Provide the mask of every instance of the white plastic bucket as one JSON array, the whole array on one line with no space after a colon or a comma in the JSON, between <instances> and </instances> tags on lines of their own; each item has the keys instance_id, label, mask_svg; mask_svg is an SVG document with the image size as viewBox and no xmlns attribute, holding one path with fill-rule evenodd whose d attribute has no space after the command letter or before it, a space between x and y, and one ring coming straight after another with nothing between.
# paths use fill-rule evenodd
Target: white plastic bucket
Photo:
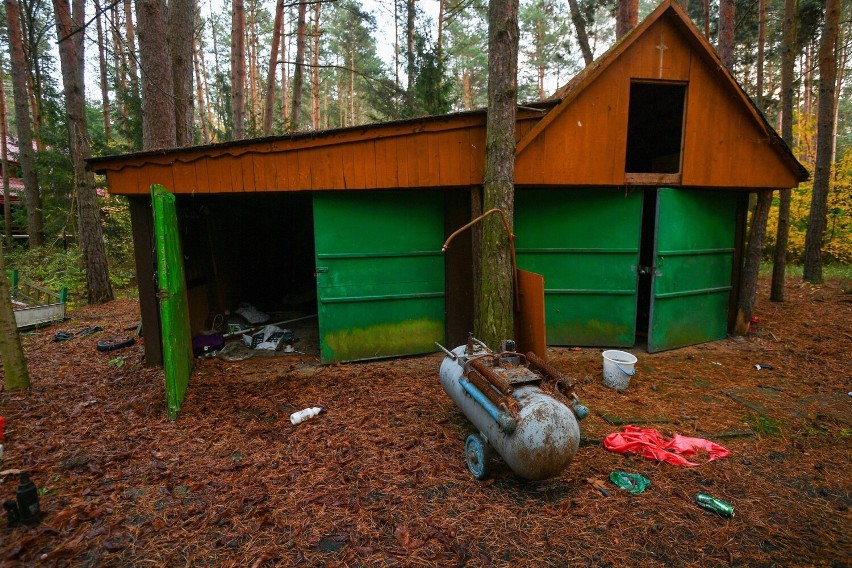
<instances>
[{"instance_id":1,"label":"white plastic bucket","mask_svg":"<svg viewBox=\"0 0 852 568\"><path fill-rule=\"evenodd\" d=\"M629 353L617 350L607 350L602 353L603 361L603 379L604 385L619 391L623 391L628 387L631 377L635 374L635 370L634 366L638 360L635 356Z\"/></svg>"}]
</instances>

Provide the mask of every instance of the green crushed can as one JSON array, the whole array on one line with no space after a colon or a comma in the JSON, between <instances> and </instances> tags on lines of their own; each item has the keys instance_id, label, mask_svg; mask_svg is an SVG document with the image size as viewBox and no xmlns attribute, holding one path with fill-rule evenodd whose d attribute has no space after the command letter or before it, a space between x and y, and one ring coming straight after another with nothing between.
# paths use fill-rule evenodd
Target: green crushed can
<instances>
[{"instance_id":1,"label":"green crushed can","mask_svg":"<svg viewBox=\"0 0 852 568\"><path fill-rule=\"evenodd\" d=\"M733 506L724 501L703 493L698 493L695 498L695 501L697 505L704 509L718 514L724 517L730 518L734 516L734 510Z\"/></svg>"}]
</instances>

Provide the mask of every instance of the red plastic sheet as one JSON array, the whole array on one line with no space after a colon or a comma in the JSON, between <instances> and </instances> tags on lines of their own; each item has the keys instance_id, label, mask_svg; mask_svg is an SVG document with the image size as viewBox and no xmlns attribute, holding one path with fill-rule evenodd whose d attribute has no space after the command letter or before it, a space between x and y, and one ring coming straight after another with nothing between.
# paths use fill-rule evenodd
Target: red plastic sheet
<instances>
[{"instance_id":1,"label":"red plastic sheet","mask_svg":"<svg viewBox=\"0 0 852 568\"><path fill-rule=\"evenodd\" d=\"M719 445L706 439L687 437L676 434L668 441L656 430L640 428L636 426L626 426L623 431L610 434L605 438L603 443L605 448L611 451L619 453L637 453L649 459L653 459L677 465L693 467L701 464L689 461L682 456L694 456L700 451L706 452L710 461L730 455L730 451Z\"/></svg>"}]
</instances>

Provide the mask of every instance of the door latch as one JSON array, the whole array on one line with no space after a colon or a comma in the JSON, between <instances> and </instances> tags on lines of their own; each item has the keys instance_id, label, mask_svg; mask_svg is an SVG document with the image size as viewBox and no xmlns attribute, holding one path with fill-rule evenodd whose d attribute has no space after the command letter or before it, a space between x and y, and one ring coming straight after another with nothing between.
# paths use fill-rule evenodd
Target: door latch
<instances>
[{"instance_id":1,"label":"door latch","mask_svg":"<svg viewBox=\"0 0 852 568\"><path fill-rule=\"evenodd\" d=\"M641 275L648 275L654 273L654 271L655 267L651 266L638 265L638 274Z\"/></svg>"},{"instance_id":2,"label":"door latch","mask_svg":"<svg viewBox=\"0 0 852 568\"><path fill-rule=\"evenodd\" d=\"M315 277L320 274L323 273L328 273L328 267L323 267L317 266L314 275Z\"/></svg>"}]
</instances>

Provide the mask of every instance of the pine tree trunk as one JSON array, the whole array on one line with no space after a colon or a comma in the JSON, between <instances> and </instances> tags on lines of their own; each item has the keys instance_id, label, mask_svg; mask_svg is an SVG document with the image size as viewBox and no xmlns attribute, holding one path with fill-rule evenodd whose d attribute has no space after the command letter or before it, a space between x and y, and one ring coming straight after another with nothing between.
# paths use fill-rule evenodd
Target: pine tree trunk
<instances>
[{"instance_id":1,"label":"pine tree trunk","mask_svg":"<svg viewBox=\"0 0 852 568\"><path fill-rule=\"evenodd\" d=\"M791 149L793 146L793 87L795 38L796 34L796 0L785 0L785 11L783 27L781 74L781 132L782 138ZM787 252L789 237L791 200L793 191L789 188L782 188L779 193L779 206L776 236L776 245L773 256L773 268L770 295L770 301L783 302L786 274Z\"/></svg>"},{"instance_id":2,"label":"pine tree trunk","mask_svg":"<svg viewBox=\"0 0 852 568\"><path fill-rule=\"evenodd\" d=\"M638 0L618 0L618 8L616 26L616 39L621 38L638 24Z\"/></svg>"},{"instance_id":3,"label":"pine tree trunk","mask_svg":"<svg viewBox=\"0 0 852 568\"><path fill-rule=\"evenodd\" d=\"M237 140L245 138L245 10L243 0L233 0L232 9L231 48L231 107L232 139Z\"/></svg>"},{"instance_id":4,"label":"pine tree trunk","mask_svg":"<svg viewBox=\"0 0 852 568\"><path fill-rule=\"evenodd\" d=\"M761 112L765 112L763 101L764 81L765 47L766 11L766 0L759 0L758 23L758 37L756 71L756 102L757 106Z\"/></svg>"},{"instance_id":5,"label":"pine tree trunk","mask_svg":"<svg viewBox=\"0 0 852 568\"><path fill-rule=\"evenodd\" d=\"M415 59L415 32L416 0L406 0L407 13L406 16L406 24L407 44L406 48L407 66L407 91L410 92L413 86L416 72Z\"/></svg>"},{"instance_id":6,"label":"pine tree trunk","mask_svg":"<svg viewBox=\"0 0 852 568\"><path fill-rule=\"evenodd\" d=\"M819 66L820 80L818 106L816 155L812 197L808 225L806 234L803 279L811 283L819 283L823 282L821 251L823 237L826 227L827 201L830 184L833 124L835 115L834 106L837 73L836 46L840 8L840 0L828 0L824 25L819 48Z\"/></svg>"},{"instance_id":7,"label":"pine tree trunk","mask_svg":"<svg viewBox=\"0 0 852 568\"><path fill-rule=\"evenodd\" d=\"M584 61L586 66L590 65L593 61L593 57L588 38L585 21L580 10L577 0L568 0L572 22L575 28L577 35L577 39L580 46Z\"/></svg>"},{"instance_id":8,"label":"pine tree trunk","mask_svg":"<svg viewBox=\"0 0 852 568\"><path fill-rule=\"evenodd\" d=\"M183 147L192 145L194 137L193 110L193 46L196 0L168 0L168 29L173 80L176 136L176 146Z\"/></svg>"},{"instance_id":9,"label":"pine tree trunk","mask_svg":"<svg viewBox=\"0 0 852 568\"><path fill-rule=\"evenodd\" d=\"M200 58L200 54L203 50L203 46L198 46L194 38L193 43L193 63L195 75L196 93L198 109L198 117L201 129L203 143L211 143L210 131L208 127L208 117L207 112L208 106L205 102L204 93L205 95L205 83L202 78ZM201 40L200 33L197 37L199 42Z\"/></svg>"},{"instance_id":10,"label":"pine tree trunk","mask_svg":"<svg viewBox=\"0 0 852 568\"><path fill-rule=\"evenodd\" d=\"M759 270L768 217L772 199L772 191L763 191L758 193L756 205L751 217L749 236L745 257L745 261L739 285L739 297L737 315L733 335L744 336L748 334L750 322L755 305Z\"/></svg>"},{"instance_id":11,"label":"pine tree trunk","mask_svg":"<svg viewBox=\"0 0 852 568\"><path fill-rule=\"evenodd\" d=\"M147 150L173 148L176 144L175 107L172 94L174 93L173 78L167 40L166 9L164 0L136 0L137 31L139 38L140 65L145 71L142 76L142 107L143 149Z\"/></svg>"},{"instance_id":12,"label":"pine tree trunk","mask_svg":"<svg viewBox=\"0 0 852 568\"><path fill-rule=\"evenodd\" d=\"M279 52L281 40L281 27L283 18L284 4L283 0L277 0L276 4L272 37L270 59L267 77L266 94L264 112L263 132L264 136L270 136L272 132L273 116L273 112L275 97L275 87L276 71L279 59Z\"/></svg>"},{"instance_id":13,"label":"pine tree trunk","mask_svg":"<svg viewBox=\"0 0 852 568\"><path fill-rule=\"evenodd\" d=\"M710 0L704 0L703 4L704 12L704 34L705 38L709 43L710 39Z\"/></svg>"},{"instance_id":14,"label":"pine tree trunk","mask_svg":"<svg viewBox=\"0 0 852 568\"><path fill-rule=\"evenodd\" d=\"M139 86L136 43L131 0L124 0L125 22L126 41L128 53L127 61L128 65L130 82L132 98L137 99L141 96Z\"/></svg>"},{"instance_id":15,"label":"pine tree trunk","mask_svg":"<svg viewBox=\"0 0 852 568\"><path fill-rule=\"evenodd\" d=\"M109 96L109 88L107 76L107 67L105 54L106 50L105 39L103 31L102 18L100 3L96 1L95 8L97 12L96 17L97 40L98 50L98 57L100 76L101 97L105 139L109 144L111 137L110 103Z\"/></svg>"},{"instance_id":16,"label":"pine tree trunk","mask_svg":"<svg viewBox=\"0 0 852 568\"><path fill-rule=\"evenodd\" d=\"M319 64L320 42L320 28L321 2L316 2L314 6L314 23L312 33L311 66L310 73L311 81L312 125L314 130L320 130L320 69Z\"/></svg>"},{"instance_id":17,"label":"pine tree trunk","mask_svg":"<svg viewBox=\"0 0 852 568\"><path fill-rule=\"evenodd\" d=\"M249 0L249 24L246 30L247 35L246 39L248 47L248 91L250 104L249 121L252 127L252 133L257 132L257 120L259 112L257 68L258 70L257 49L256 16L256 8L257 2L254 0Z\"/></svg>"},{"instance_id":18,"label":"pine tree trunk","mask_svg":"<svg viewBox=\"0 0 852 568\"><path fill-rule=\"evenodd\" d=\"M29 75L24 54L17 0L5 0L12 80L15 105L15 120L18 132L19 160L21 165L24 188L24 199L27 210L27 225L30 247L36 247L44 244L42 208L33 148L33 139L31 127L35 120L30 120L29 107L29 93L27 87L27 79Z\"/></svg>"},{"instance_id":19,"label":"pine tree trunk","mask_svg":"<svg viewBox=\"0 0 852 568\"><path fill-rule=\"evenodd\" d=\"M86 115L83 68L80 64L82 60L76 50L79 43L71 39L84 34L75 32L72 15L67 0L53 0L64 95L69 134L69 147L77 199L79 244L83 255L89 303L96 304L111 301L113 297L102 231L99 206L93 175L86 167L85 159L90 156Z\"/></svg>"},{"instance_id":20,"label":"pine tree trunk","mask_svg":"<svg viewBox=\"0 0 852 568\"><path fill-rule=\"evenodd\" d=\"M719 16L718 44L717 51L722 63L727 69L733 73L733 66L735 58L734 50L735 42L735 0L720 0Z\"/></svg>"},{"instance_id":21,"label":"pine tree trunk","mask_svg":"<svg viewBox=\"0 0 852 568\"><path fill-rule=\"evenodd\" d=\"M11 199L9 181L9 169L7 139L8 141L6 98L5 91L5 80L6 78L5 67L2 56L0 59L0 167L2 167L2 181L4 204L4 235L8 246L12 246L13 240L11 221Z\"/></svg>"},{"instance_id":22,"label":"pine tree trunk","mask_svg":"<svg viewBox=\"0 0 852 568\"><path fill-rule=\"evenodd\" d=\"M518 25L518 0L492 0L489 5L489 61L488 106L486 133L486 159L484 179L484 210L498 208L506 215L511 225L514 212L514 173L515 127L517 96L517 67L519 34ZM475 309L475 327L477 335L490 346L497 348L501 340L514 337L514 268L509 237L499 216L493 214L482 223L480 253L476 260L480 266L480 279Z\"/></svg>"},{"instance_id":23,"label":"pine tree trunk","mask_svg":"<svg viewBox=\"0 0 852 568\"><path fill-rule=\"evenodd\" d=\"M5 268L3 253L2 241L0 241L0 358L2 362L5 379L6 390L11 391L23 390L30 386L30 380L25 357L18 332L11 303L11 292Z\"/></svg>"},{"instance_id":24,"label":"pine tree trunk","mask_svg":"<svg viewBox=\"0 0 852 568\"><path fill-rule=\"evenodd\" d=\"M303 84L305 41L307 0L299 0L296 46L295 66L293 78L292 108L290 115L290 129L296 132L299 128L301 117L301 104Z\"/></svg>"}]
</instances>

